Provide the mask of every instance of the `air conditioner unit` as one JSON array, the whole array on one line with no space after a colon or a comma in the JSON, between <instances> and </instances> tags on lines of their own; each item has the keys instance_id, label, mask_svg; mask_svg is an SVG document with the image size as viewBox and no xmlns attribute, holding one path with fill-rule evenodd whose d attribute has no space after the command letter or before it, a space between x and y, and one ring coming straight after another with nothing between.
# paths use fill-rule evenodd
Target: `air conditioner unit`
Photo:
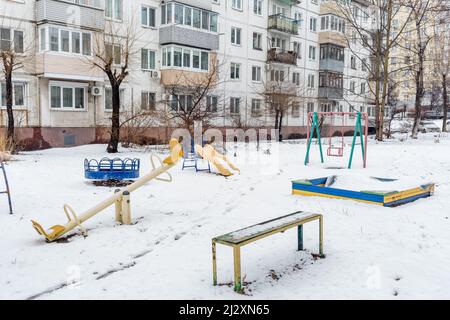
<instances>
[{"instance_id":1,"label":"air conditioner unit","mask_svg":"<svg viewBox=\"0 0 450 320\"><path fill-rule=\"evenodd\" d=\"M103 88L101 87L99 87L95 86L97 87L92 87L91 90L91 94L94 96L101 96L103 93Z\"/></svg>"},{"instance_id":2,"label":"air conditioner unit","mask_svg":"<svg viewBox=\"0 0 450 320\"><path fill-rule=\"evenodd\" d=\"M151 76L151 77L155 79L159 79L160 77L160 73L157 71L152 71Z\"/></svg>"}]
</instances>

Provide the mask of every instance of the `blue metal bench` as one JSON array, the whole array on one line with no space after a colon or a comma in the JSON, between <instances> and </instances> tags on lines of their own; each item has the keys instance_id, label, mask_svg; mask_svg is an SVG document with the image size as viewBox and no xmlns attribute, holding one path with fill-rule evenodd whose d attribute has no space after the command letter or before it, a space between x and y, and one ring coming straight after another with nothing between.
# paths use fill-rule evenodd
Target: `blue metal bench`
<instances>
[{"instance_id":1,"label":"blue metal bench","mask_svg":"<svg viewBox=\"0 0 450 320\"><path fill-rule=\"evenodd\" d=\"M13 214L12 207L12 203L10 194L10 190L6 173L5 166L4 168L4 164L1 160L0 162L0 166L3 173L5 184L6 190L2 191L0 191L0 194L7 194L8 198L8 202L9 206L10 214Z\"/></svg>"},{"instance_id":2,"label":"blue metal bench","mask_svg":"<svg viewBox=\"0 0 450 320\"><path fill-rule=\"evenodd\" d=\"M117 158L111 159L107 158L103 158L99 161L92 159L91 160L85 159L84 162L85 178L92 180L118 180L135 179L139 178L140 164L140 159L132 159L128 158L124 159Z\"/></svg>"}]
</instances>

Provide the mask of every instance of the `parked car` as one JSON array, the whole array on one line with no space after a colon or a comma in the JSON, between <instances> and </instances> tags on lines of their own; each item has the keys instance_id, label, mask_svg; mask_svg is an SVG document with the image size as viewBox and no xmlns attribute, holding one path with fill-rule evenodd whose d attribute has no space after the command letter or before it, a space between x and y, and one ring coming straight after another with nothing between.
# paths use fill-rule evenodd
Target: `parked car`
<instances>
[{"instance_id":1,"label":"parked car","mask_svg":"<svg viewBox=\"0 0 450 320\"><path fill-rule=\"evenodd\" d=\"M419 131L421 131L423 133L433 132L437 133L441 132L441 129L432 121L421 121L419 125Z\"/></svg>"}]
</instances>

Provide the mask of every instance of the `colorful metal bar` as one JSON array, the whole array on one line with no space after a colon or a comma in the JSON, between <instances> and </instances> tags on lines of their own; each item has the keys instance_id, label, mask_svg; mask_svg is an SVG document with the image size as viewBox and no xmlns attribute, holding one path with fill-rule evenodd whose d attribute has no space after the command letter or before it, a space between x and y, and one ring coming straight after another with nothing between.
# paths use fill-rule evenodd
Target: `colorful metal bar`
<instances>
[{"instance_id":1,"label":"colorful metal bar","mask_svg":"<svg viewBox=\"0 0 450 320\"><path fill-rule=\"evenodd\" d=\"M324 184L328 178L316 178L318 179L300 180L292 181L292 194L296 195L311 196L318 196L339 199L346 199L389 207L396 206L414 201L421 198L425 198L431 196L434 191L434 184L429 184L406 190L389 192L390 191L382 192L358 191L327 187Z\"/></svg>"}]
</instances>

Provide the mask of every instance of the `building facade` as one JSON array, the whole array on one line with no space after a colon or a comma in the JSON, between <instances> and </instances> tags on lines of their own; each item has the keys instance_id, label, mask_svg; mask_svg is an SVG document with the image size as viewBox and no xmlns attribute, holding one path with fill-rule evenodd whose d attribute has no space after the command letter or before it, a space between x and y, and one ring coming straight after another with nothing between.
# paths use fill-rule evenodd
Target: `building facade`
<instances>
[{"instance_id":1,"label":"building facade","mask_svg":"<svg viewBox=\"0 0 450 320\"><path fill-rule=\"evenodd\" d=\"M365 50L348 40L351 31L340 16L333 1L309 0L126 0L0 0L0 17L1 39L3 47L14 47L24 65L13 73L14 91L14 112L19 139L43 146L70 146L107 140L112 108L112 91L105 73L93 65L97 58L95 48L99 40L108 36L104 30L122 30L132 28L136 35L129 61L129 74L121 86L121 103L123 111L156 110L169 113L190 101L188 96L172 97L170 88L180 80L180 75L198 79L217 67L216 85L205 98L207 107L215 116L212 124L218 128L241 127L265 128L274 126L273 113L268 105L264 93L268 84L275 81L289 83L290 87L298 88L296 96L284 110L283 125L283 137L297 137L306 134L307 114L312 111L364 111L373 116L367 86L367 74L360 59ZM165 142L176 124L158 121L147 124L145 135L157 142ZM123 60L124 49L112 44L104 46L106 51L110 51L119 69ZM0 78L2 83L1 124L6 125L4 78ZM361 10L361 23L366 20L367 2L354 0L353 5ZM347 126L346 119L332 119L335 126Z\"/></svg>"}]
</instances>

